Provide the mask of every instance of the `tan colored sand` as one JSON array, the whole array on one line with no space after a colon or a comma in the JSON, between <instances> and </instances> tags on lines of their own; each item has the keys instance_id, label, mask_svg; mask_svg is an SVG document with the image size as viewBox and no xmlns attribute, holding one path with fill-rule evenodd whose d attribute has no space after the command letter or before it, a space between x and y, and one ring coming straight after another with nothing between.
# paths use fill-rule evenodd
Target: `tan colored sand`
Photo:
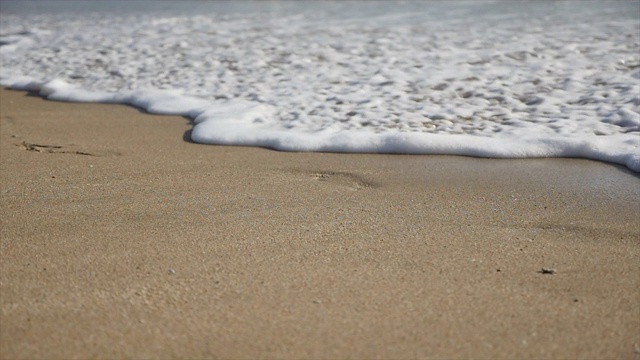
<instances>
[{"instance_id":1,"label":"tan colored sand","mask_svg":"<svg viewBox=\"0 0 640 360\"><path fill-rule=\"evenodd\" d=\"M147 115L127 106L56 103L5 89L0 92L1 221L0 286L0 358L75 358L314 358L495 358L640 359L640 178L621 167L592 161L559 159L497 160L442 156L404 156L275 152L263 149L192 144L182 137L190 128L187 118ZM556 274L539 274L542 267L555 268Z\"/></svg>"}]
</instances>

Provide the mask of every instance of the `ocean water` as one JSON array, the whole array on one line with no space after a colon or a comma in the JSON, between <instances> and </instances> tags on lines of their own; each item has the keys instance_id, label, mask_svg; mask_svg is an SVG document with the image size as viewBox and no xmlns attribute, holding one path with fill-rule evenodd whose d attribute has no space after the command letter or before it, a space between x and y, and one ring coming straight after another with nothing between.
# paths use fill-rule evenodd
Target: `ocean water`
<instances>
[{"instance_id":1,"label":"ocean water","mask_svg":"<svg viewBox=\"0 0 640 360\"><path fill-rule=\"evenodd\" d=\"M151 113L184 115L193 118L192 140L199 143L259 146L288 151L363 152L372 153L449 154L502 158L552 157L580 157L616 163L640 173L640 1L517 1L513 0L348 2L306 1L209 2L121 1L0 1L0 86L35 91L54 101L128 103Z\"/></svg>"}]
</instances>

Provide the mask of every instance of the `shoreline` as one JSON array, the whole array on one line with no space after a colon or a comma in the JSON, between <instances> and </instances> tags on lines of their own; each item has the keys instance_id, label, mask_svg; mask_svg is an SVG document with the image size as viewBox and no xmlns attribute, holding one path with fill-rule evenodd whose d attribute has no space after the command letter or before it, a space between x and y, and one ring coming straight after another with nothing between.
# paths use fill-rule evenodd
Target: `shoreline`
<instances>
[{"instance_id":1,"label":"shoreline","mask_svg":"<svg viewBox=\"0 0 640 360\"><path fill-rule=\"evenodd\" d=\"M0 90L0 181L2 188L0 275L0 358L172 357L182 358L640 358L640 242L638 175L621 166L584 159L489 159L453 156L313 153L291 153L251 147L202 145L184 141L191 125L184 117L146 114L126 105L59 103L4 89ZM545 267L557 270L552 274L539 273Z\"/></svg>"}]
</instances>

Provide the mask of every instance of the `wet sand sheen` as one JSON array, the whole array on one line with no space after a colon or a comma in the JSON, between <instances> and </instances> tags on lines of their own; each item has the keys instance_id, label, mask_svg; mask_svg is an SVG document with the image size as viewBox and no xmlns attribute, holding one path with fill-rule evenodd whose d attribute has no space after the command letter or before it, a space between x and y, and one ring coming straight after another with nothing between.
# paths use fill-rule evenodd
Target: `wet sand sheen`
<instances>
[{"instance_id":1,"label":"wet sand sheen","mask_svg":"<svg viewBox=\"0 0 640 360\"><path fill-rule=\"evenodd\" d=\"M216 358L638 358L640 345L640 245L638 176L618 166L586 160L556 159L499 160L444 156L406 156L275 152L267 149L198 145L183 140L191 125L181 117L147 115L127 106L55 103L12 91L0 91L1 216L0 291L0 357L5 358L142 357ZM541 274L543 267L556 269L554 274Z\"/></svg>"}]
</instances>

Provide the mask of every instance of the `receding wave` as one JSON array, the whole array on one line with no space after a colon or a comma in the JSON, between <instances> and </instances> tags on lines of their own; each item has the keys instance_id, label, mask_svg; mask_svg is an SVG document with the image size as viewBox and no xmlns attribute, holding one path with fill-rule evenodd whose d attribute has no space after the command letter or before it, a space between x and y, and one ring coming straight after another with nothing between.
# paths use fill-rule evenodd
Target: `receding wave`
<instances>
[{"instance_id":1,"label":"receding wave","mask_svg":"<svg viewBox=\"0 0 640 360\"><path fill-rule=\"evenodd\" d=\"M3 15L0 24L1 85L35 91L52 100L127 103L153 113L186 115L194 119L193 142L259 146L290 151L315 151L429 154L450 154L504 158L527 157L582 157L621 164L640 173L640 28L637 5L626 2L584 3L531 2L514 7L513 3L478 2L450 5L445 2L426 2L407 8L384 2L389 11L356 16L358 3L349 5L352 14L332 11L331 5L313 12L296 9L274 14L247 11L235 15L212 13L195 15L147 14L110 14L106 16L88 13Z\"/></svg>"}]
</instances>

